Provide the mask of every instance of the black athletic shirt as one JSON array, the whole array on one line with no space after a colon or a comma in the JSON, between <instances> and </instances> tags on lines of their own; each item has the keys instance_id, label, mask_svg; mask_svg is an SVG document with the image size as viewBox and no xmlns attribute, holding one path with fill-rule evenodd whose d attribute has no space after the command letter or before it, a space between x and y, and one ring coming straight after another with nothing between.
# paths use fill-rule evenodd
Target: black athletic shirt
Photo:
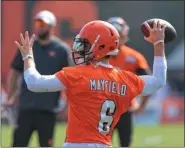
<instances>
[{"instance_id":1,"label":"black athletic shirt","mask_svg":"<svg viewBox=\"0 0 185 148\"><path fill-rule=\"evenodd\" d=\"M63 68L73 64L73 63L69 55L70 50L69 46L58 38L53 36L52 39L51 43L45 46L41 46L38 41L37 38L34 42L33 48L34 58L36 64L36 68L41 75L50 75L54 74ZM58 106L58 102L60 97L60 92L35 93L28 90L25 82L23 77L21 88L20 97L20 109L23 110L28 110L32 109L36 110L51 111L53 112ZM21 53L18 51L12 62L11 67L16 70L23 74L24 64L23 66L24 63L22 59Z\"/></svg>"}]
</instances>

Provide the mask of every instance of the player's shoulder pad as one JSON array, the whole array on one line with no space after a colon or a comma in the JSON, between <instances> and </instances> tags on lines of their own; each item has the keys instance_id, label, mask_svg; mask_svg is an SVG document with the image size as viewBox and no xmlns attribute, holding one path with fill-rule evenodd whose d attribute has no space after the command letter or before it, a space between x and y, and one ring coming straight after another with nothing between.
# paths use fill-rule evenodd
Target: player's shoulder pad
<instances>
[{"instance_id":1,"label":"player's shoulder pad","mask_svg":"<svg viewBox=\"0 0 185 148\"><path fill-rule=\"evenodd\" d=\"M75 66L72 66L63 68L62 70L64 75L68 81L69 82L71 83L72 86L72 83L75 83L75 81L79 81L79 80L83 79L84 75L84 71L86 71L79 65Z\"/></svg>"},{"instance_id":2,"label":"player's shoulder pad","mask_svg":"<svg viewBox=\"0 0 185 148\"><path fill-rule=\"evenodd\" d=\"M120 70L123 77L127 79L128 81L132 83L136 83L138 76L132 72L124 70Z\"/></svg>"},{"instance_id":3,"label":"player's shoulder pad","mask_svg":"<svg viewBox=\"0 0 185 148\"><path fill-rule=\"evenodd\" d=\"M70 73L73 74L71 73L79 75L80 74L83 72L83 66L79 65L73 65L75 66L65 67L61 69L65 72L63 73Z\"/></svg>"},{"instance_id":4,"label":"player's shoulder pad","mask_svg":"<svg viewBox=\"0 0 185 148\"><path fill-rule=\"evenodd\" d=\"M122 73L120 74L123 74L127 76L129 76L136 75L134 73L123 69L121 69L118 71Z\"/></svg>"}]
</instances>

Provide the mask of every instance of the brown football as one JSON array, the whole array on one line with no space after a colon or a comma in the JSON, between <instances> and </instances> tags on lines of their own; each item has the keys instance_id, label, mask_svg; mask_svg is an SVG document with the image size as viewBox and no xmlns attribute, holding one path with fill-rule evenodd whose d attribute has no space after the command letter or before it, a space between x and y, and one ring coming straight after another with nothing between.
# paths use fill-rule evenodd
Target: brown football
<instances>
[{"instance_id":1,"label":"brown football","mask_svg":"<svg viewBox=\"0 0 185 148\"><path fill-rule=\"evenodd\" d=\"M144 23L146 22L151 26L149 27L153 27L153 21L155 20L159 20L163 22L165 22L163 23L167 25L167 26L165 30L165 41L163 42L167 43L172 41L177 37L177 33L174 27L168 22L162 19L154 18L155 19L150 19L145 21L145 22L142 23L141 27L142 33L143 31L144 36L148 37L149 36L149 32L147 28L145 27Z\"/></svg>"}]
</instances>

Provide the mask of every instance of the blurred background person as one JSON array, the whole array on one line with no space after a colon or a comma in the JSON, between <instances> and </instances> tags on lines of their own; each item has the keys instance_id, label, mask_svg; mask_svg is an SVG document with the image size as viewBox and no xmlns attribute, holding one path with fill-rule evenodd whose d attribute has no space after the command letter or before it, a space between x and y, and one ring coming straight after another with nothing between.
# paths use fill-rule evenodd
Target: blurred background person
<instances>
[{"instance_id":1,"label":"blurred background person","mask_svg":"<svg viewBox=\"0 0 185 148\"><path fill-rule=\"evenodd\" d=\"M126 45L129 39L128 34L129 36L129 27L127 23L123 18L119 17L112 17L108 19L108 22L112 24L118 31L120 35L120 40L119 53L117 56L111 57L109 61L111 65L112 65L118 69L126 70L134 73L138 75L147 75L151 74L148 64L144 56L140 53L134 49ZM147 96L140 98L140 102L139 104L137 103L135 98L134 97L130 105L130 111L127 112L123 114L120 118L119 122L118 122L116 127L118 131L119 134L120 144L121 147L128 147L131 145L132 139L133 124L132 117L132 112L141 113L143 112L148 100L150 96Z\"/></svg>"},{"instance_id":2,"label":"blurred background person","mask_svg":"<svg viewBox=\"0 0 185 148\"><path fill-rule=\"evenodd\" d=\"M18 51L12 62L10 71L8 76L7 89L7 95L6 107L8 108L14 105L18 98L19 103L18 110L17 126L14 131L13 138L13 147L26 147L32 134L35 129L38 133L40 147L49 147L53 145L53 140L54 128L56 120L56 115L55 113L59 104L60 92L44 93L34 93L28 90L24 80L22 79L20 90L17 84L19 83L20 77L23 78L22 74L23 72L23 60L21 55L19 51ZM69 53L70 49L67 44L55 36L53 30L57 23L55 15L51 11L44 10L37 13L34 19L34 23L35 29L36 39L33 46L34 50L34 59L37 65L38 70L41 74L48 75L53 74L58 71L67 66L72 65ZM20 96L15 98L18 94Z\"/></svg>"}]
</instances>

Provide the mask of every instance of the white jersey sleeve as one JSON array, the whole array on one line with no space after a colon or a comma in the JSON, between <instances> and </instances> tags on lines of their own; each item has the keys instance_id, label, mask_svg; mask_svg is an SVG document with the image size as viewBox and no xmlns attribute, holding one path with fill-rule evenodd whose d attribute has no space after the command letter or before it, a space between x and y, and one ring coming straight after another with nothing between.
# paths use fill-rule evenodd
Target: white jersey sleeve
<instances>
[{"instance_id":1,"label":"white jersey sleeve","mask_svg":"<svg viewBox=\"0 0 185 148\"><path fill-rule=\"evenodd\" d=\"M66 88L64 84L54 75L46 75L48 76L40 75L39 72L33 67L29 68L24 72L24 78L26 83L29 90L35 92L53 92L63 90Z\"/></svg>"},{"instance_id":2,"label":"white jersey sleeve","mask_svg":"<svg viewBox=\"0 0 185 148\"><path fill-rule=\"evenodd\" d=\"M143 96L151 95L151 94L155 92L160 88L166 84L167 66L166 58L165 57L155 56L154 58L153 71L153 75L148 75L140 76L144 81L145 85L143 90L141 94Z\"/></svg>"}]
</instances>

